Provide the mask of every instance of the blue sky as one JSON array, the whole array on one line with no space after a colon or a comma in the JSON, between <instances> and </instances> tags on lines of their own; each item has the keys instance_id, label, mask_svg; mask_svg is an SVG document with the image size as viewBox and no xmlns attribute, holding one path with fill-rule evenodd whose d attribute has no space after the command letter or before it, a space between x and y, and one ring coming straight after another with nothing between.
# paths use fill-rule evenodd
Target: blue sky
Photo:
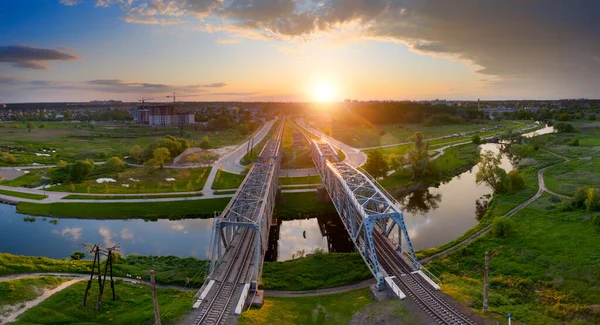
<instances>
[{"instance_id":1,"label":"blue sky","mask_svg":"<svg viewBox=\"0 0 600 325\"><path fill-rule=\"evenodd\" d=\"M57 101L83 101L95 99L117 99L134 101L141 97L161 97L172 91L189 95L189 100L340 100L346 98L363 99L474 99L599 97L600 67L600 24L592 13L600 10L594 1L581 1L574 5L564 1L506 1L502 2L407 0L324 0L319 3L309 0L77 0L20 0L2 2L0 13L0 102Z\"/></svg>"}]
</instances>

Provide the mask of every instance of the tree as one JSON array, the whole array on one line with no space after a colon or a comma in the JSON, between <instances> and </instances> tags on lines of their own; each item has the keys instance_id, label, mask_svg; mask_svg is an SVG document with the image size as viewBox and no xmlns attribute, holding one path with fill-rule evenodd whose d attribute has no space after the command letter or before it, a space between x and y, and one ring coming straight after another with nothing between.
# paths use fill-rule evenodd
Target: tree
<instances>
[{"instance_id":1,"label":"tree","mask_svg":"<svg viewBox=\"0 0 600 325\"><path fill-rule=\"evenodd\" d=\"M160 166L161 170L164 166L165 161L171 157L171 155L168 149L166 148L158 148L153 151L153 156L156 163Z\"/></svg>"},{"instance_id":2,"label":"tree","mask_svg":"<svg viewBox=\"0 0 600 325\"><path fill-rule=\"evenodd\" d=\"M71 182L80 183L86 176L90 175L93 171L94 167L93 163L89 160L78 160L69 166L69 179Z\"/></svg>"},{"instance_id":3,"label":"tree","mask_svg":"<svg viewBox=\"0 0 600 325\"><path fill-rule=\"evenodd\" d=\"M84 258L85 258L86 254L82 252L75 252L70 256L72 260L80 260Z\"/></svg>"},{"instance_id":4,"label":"tree","mask_svg":"<svg viewBox=\"0 0 600 325\"><path fill-rule=\"evenodd\" d=\"M597 119L596 114L593 113L589 115L588 119L591 121L595 121Z\"/></svg>"},{"instance_id":5,"label":"tree","mask_svg":"<svg viewBox=\"0 0 600 325\"><path fill-rule=\"evenodd\" d=\"M500 237L507 237L512 231L512 223L510 219L509 219L505 216L498 216L493 219L493 220L491 228L492 228L492 232L495 236Z\"/></svg>"},{"instance_id":6,"label":"tree","mask_svg":"<svg viewBox=\"0 0 600 325\"><path fill-rule=\"evenodd\" d=\"M144 163L144 168L146 172L150 175L154 174L155 171L159 164L158 163L153 157L152 159L150 159Z\"/></svg>"},{"instance_id":7,"label":"tree","mask_svg":"<svg viewBox=\"0 0 600 325\"><path fill-rule=\"evenodd\" d=\"M107 169L115 172L115 178L118 178L118 172L124 169L125 165L125 164L120 158L116 157L112 157L107 161L105 165L106 165Z\"/></svg>"},{"instance_id":8,"label":"tree","mask_svg":"<svg viewBox=\"0 0 600 325\"><path fill-rule=\"evenodd\" d=\"M481 155L481 159L479 163L479 169L476 175L476 180L477 184L484 183L491 187L495 192L500 193L507 191L510 185L510 180L507 174L500 166L502 157L500 153L496 155L491 151L486 151Z\"/></svg>"},{"instance_id":9,"label":"tree","mask_svg":"<svg viewBox=\"0 0 600 325\"><path fill-rule=\"evenodd\" d=\"M188 191L192 191L193 189L192 185L192 181L190 180L189 179L186 187L187 192Z\"/></svg>"},{"instance_id":10,"label":"tree","mask_svg":"<svg viewBox=\"0 0 600 325\"><path fill-rule=\"evenodd\" d=\"M205 136L202 140L199 145L200 147L201 148L205 150L209 149L211 146L210 141L208 136Z\"/></svg>"},{"instance_id":11,"label":"tree","mask_svg":"<svg viewBox=\"0 0 600 325\"><path fill-rule=\"evenodd\" d=\"M36 126L32 123L34 122L28 122L26 126L27 126L28 132L32 132L30 131Z\"/></svg>"},{"instance_id":12,"label":"tree","mask_svg":"<svg viewBox=\"0 0 600 325\"><path fill-rule=\"evenodd\" d=\"M588 211L594 211L600 209L600 198L598 192L593 188L589 188L586 192L585 206Z\"/></svg>"},{"instance_id":13,"label":"tree","mask_svg":"<svg viewBox=\"0 0 600 325\"><path fill-rule=\"evenodd\" d=\"M47 126L46 123L42 123L39 127L40 128L45 128Z\"/></svg>"},{"instance_id":14,"label":"tree","mask_svg":"<svg viewBox=\"0 0 600 325\"><path fill-rule=\"evenodd\" d=\"M143 152L142 148L136 145L137 146L133 146L130 150L130 156L135 160L138 162L142 159L142 156Z\"/></svg>"},{"instance_id":15,"label":"tree","mask_svg":"<svg viewBox=\"0 0 600 325\"><path fill-rule=\"evenodd\" d=\"M402 166L400 159L394 154L392 152L388 158L388 163L390 170L396 171L397 170Z\"/></svg>"},{"instance_id":16,"label":"tree","mask_svg":"<svg viewBox=\"0 0 600 325\"><path fill-rule=\"evenodd\" d=\"M57 168L62 169L69 167L69 165L66 161L62 160L60 160L57 164Z\"/></svg>"},{"instance_id":17,"label":"tree","mask_svg":"<svg viewBox=\"0 0 600 325\"><path fill-rule=\"evenodd\" d=\"M472 136L472 143L477 145L481 144L481 138L479 134L476 134Z\"/></svg>"},{"instance_id":18,"label":"tree","mask_svg":"<svg viewBox=\"0 0 600 325\"><path fill-rule=\"evenodd\" d=\"M429 152L428 154L429 141L424 141L423 136L421 132L416 132L409 140L414 142L413 146L406 156L408 161L411 166L413 174L413 179L418 179L423 176L429 164Z\"/></svg>"},{"instance_id":19,"label":"tree","mask_svg":"<svg viewBox=\"0 0 600 325\"><path fill-rule=\"evenodd\" d=\"M18 160L14 157L15 156L9 153L7 153L5 157L7 163L11 164L15 164L17 161Z\"/></svg>"},{"instance_id":20,"label":"tree","mask_svg":"<svg viewBox=\"0 0 600 325\"><path fill-rule=\"evenodd\" d=\"M511 187L514 190L518 190L524 188L525 186L523 178L517 170L511 170L508 175L510 179Z\"/></svg>"},{"instance_id":21,"label":"tree","mask_svg":"<svg viewBox=\"0 0 600 325\"><path fill-rule=\"evenodd\" d=\"M570 133L574 132L574 128L572 124L568 123L560 122L562 123L557 123L554 127L558 132L565 133Z\"/></svg>"},{"instance_id":22,"label":"tree","mask_svg":"<svg viewBox=\"0 0 600 325\"><path fill-rule=\"evenodd\" d=\"M386 176L389 168L387 161L383 157L382 152L375 150L368 153L368 157L367 161L365 165L365 170L372 176L376 179Z\"/></svg>"}]
</instances>

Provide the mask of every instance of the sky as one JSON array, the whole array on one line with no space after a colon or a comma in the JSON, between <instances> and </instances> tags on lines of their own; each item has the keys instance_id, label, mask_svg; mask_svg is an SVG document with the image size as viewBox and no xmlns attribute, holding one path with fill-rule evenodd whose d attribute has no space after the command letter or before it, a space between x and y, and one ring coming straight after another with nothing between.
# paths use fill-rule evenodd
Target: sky
<instances>
[{"instance_id":1,"label":"sky","mask_svg":"<svg viewBox=\"0 0 600 325\"><path fill-rule=\"evenodd\" d=\"M167 101L166 95L174 92L187 101L335 101L346 99L369 100L463 100L600 98L600 1L590 0L186 0L5 0L0 6L0 103L108 100L136 101L142 98L155 98L149 101Z\"/></svg>"}]
</instances>

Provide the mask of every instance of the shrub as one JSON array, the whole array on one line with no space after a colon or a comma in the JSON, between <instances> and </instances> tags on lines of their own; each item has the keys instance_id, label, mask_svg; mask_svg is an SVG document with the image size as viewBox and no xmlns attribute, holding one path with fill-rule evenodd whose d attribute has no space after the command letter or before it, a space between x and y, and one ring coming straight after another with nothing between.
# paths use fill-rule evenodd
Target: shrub
<instances>
[{"instance_id":1,"label":"shrub","mask_svg":"<svg viewBox=\"0 0 600 325\"><path fill-rule=\"evenodd\" d=\"M509 236L512 231L512 222L505 216L498 216L496 217L495 217L492 223L491 229L493 234L498 237L505 237Z\"/></svg>"},{"instance_id":2,"label":"shrub","mask_svg":"<svg viewBox=\"0 0 600 325\"><path fill-rule=\"evenodd\" d=\"M472 143L475 144L481 144L481 138L479 134L476 134L472 136Z\"/></svg>"},{"instance_id":3,"label":"shrub","mask_svg":"<svg viewBox=\"0 0 600 325\"><path fill-rule=\"evenodd\" d=\"M588 211L594 211L600 209L600 198L597 191L593 188L589 188L586 192L586 198L584 203Z\"/></svg>"},{"instance_id":4,"label":"shrub","mask_svg":"<svg viewBox=\"0 0 600 325\"><path fill-rule=\"evenodd\" d=\"M600 232L600 214L596 215L592 218L592 223L596 229L596 230Z\"/></svg>"},{"instance_id":5,"label":"shrub","mask_svg":"<svg viewBox=\"0 0 600 325\"><path fill-rule=\"evenodd\" d=\"M569 133L574 132L574 128L572 124L562 122L560 123L559 123L554 126L557 131L563 133Z\"/></svg>"},{"instance_id":6,"label":"shrub","mask_svg":"<svg viewBox=\"0 0 600 325\"><path fill-rule=\"evenodd\" d=\"M525 186L523 178L517 170L511 170L508 175L510 179L511 187L514 191L515 190L523 189Z\"/></svg>"}]
</instances>

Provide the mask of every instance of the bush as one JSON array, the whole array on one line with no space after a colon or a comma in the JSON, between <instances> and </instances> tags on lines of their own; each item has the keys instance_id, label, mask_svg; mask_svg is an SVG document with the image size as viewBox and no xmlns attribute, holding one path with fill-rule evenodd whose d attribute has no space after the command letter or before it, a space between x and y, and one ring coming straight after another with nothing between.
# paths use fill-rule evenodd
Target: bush
<instances>
[{"instance_id":1,"label":"bush","mask_svg":"<svg viewBox=\"0 0 600 325\"><path fill-rule=\"evenodd\" d=\"M512 222L505 216L498 216L496 217L495 217L492 223L491 230L492 228L492 234L493 234L498 237L505 237L509 236L512 231Z\"/></svg>"},{"instance_id":2,"label":"bush","mask_svg":"<svg viewBox=\"0 0 600 325\"><path fill-rule=\"evenodd\" d=\"M596 229L596 230L600 232L600 213L599 215L595 215L592 219L592 223Z\"/></svg>"},{"instance_id":3,"label":"bush","mask_svg":"<svg viewBox=\"0 0 600 325\"><path fill-rule=\"evenodd\" d=\"M557 131L563 133L569 133L574 132L574 128L572 124L562 122L560 123L559 123L554 126Z\"/></svg>"},{"instance_id":4,"label":"bush","mask_svg":"<svg viewBox=\"0 0 600 325\"><path fill-rule=\"evenodd\" d=\"M480 144L481 144L481 138L479 134L476 134L472 136L472 143L477 145Z\"/></svg>"},{"instance_id":5,"label":"bush","mask_svg":"<svg viewBox=\"0 0 600 325\"><path fill-rule=\"evenodd\" d=\"M510 179L511 187L514 190L519 190L524 188L525 186L523 178L517 170L511 170L508 175Z\"/></svg>"},{"instance_id":6,"label":"bush","mask_svg":"<svg viewBox=\"0 0 600 325\"><path fill-rule=\"evenodd\" d=\"M83 252L76 252L74 253L70 256L72 260L80 260L84 258L85 258L86 254Z\"/></svg>"},{"instance_id":7,"label":"bush","mask_svg":"<svg viewBox=\"0 0 600 325\"><path fill-rule=\"evenodd\" d=\"M586 198L584 203L586 207L587 211L595 211L600 209L600 198L598 192L593 188L589 188L586 192Z\"/></svg>"}]
</instances>

